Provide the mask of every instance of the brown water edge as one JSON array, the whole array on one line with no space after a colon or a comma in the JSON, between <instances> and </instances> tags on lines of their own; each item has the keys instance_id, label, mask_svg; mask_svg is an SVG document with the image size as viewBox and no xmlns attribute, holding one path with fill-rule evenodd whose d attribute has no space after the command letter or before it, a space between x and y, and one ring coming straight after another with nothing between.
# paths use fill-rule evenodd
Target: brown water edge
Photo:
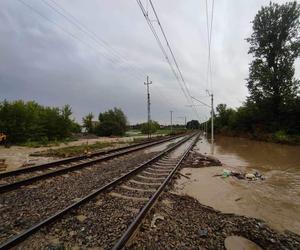
<instances>
[{"instance_id":1,"label":"brown water edge","mask_svg":"<svg viewBox=\"0 0 300 250\"><path fill-rule=\"evenodd\" d=\"M214 157L218 158L225 166L221 167L194 169L183 169L182 174L191 173L191 179L181 178L178 182L177 188L179 193L191 195L202 203L213 207L224 212L232 212L238 214L249 216L265 220L269 225L278 230L290 230L300 235L300 146L293 146L254 141L246 139L227 137L217 137L214 149ZM238 180L232 177L224 179L212 176L216 174L221 174L224 168L233 169L248 172L258 171L266 176L266 180L251 182L243 180ZM210 154L211 149L210 145L205 139L198 142L195 148L198 152Z\"/></svg>"}]
</instances>

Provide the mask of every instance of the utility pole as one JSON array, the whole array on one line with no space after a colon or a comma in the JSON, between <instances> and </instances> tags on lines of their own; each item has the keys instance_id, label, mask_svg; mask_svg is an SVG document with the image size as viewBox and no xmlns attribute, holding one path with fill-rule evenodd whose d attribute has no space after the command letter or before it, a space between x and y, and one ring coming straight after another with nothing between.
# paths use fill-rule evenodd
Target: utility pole
<instances>
[{"instance_id":1,"label":"utility pole","mask_svg":"<svg viewBox=\"0 0 300 250\"><path fill-rule=\"evenodd\" d=\"M170 116L171 114L170 119L171 119L170 121L171 123L170 122L171 126L171 133L173 129L172 126L172 117L173 111L170 111Z\"/></svg>"},{"instance_id":2,"label":"utility pole","mask_svg":"<svg viewBox=\"0 0 300 250\"><path fill-rule=\"evenodd\" d=\"M147 76L147 82L144 82L144 85L147 85L147 109L148 117L147 115L148 131L148 139L152 138L151 137L150 126L151 119L150 106L151 103L150 102L150 96L149 85L152 84L152 81L149 82L149 76Z\"/></svg>"},{"instance_id":3,"label":"utility pole","mask_svg":"<svg viewBox=\"0 0 300 250\"><path fill-rule=\"evenodd\" d=\"M214 139L214 110L213 106L214 108L213 103L213 94L211 94L211 142L213 145Z\"/></svg>"},{"instance_id":4,"label":"utility pole","mask_svg":"<svg viewBox=\"0 0 300 250\"><path fill-rule=\"evenodd\" d=\"M206 116L205 126L205 130L206 138L207 138L208 129L208 125L207 122L208 124L207 118Z\"/></svg>"},{"instance_id":5,"label":"utility pole","mask_svg":"<svg viewBox=\"0 0 300 250\"><path fill-rule=\"evenodd\" d=\"M211 144L213 144L214 140L214 115L213 100L213 95L212 93L210 94L211 93L207 90L208 95L211 97Z\"/></svg>"}]
</instances>

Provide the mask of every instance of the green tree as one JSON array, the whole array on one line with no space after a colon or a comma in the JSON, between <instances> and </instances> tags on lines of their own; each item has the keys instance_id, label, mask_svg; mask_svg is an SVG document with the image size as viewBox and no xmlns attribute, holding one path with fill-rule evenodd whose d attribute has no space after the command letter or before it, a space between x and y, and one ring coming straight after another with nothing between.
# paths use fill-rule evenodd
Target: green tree
<instances>
[{"instance_id":1,"label":"green tree","mask_svg":"<svg viewBox=\"0 0 300 250\"><path fill-rule=\"evenodd\" d=\"M235 125L236 123L236 111L230 108L229 107L228 109L226 104L218 104L216 108L217 114L215 117L215 128L216 132L221 131L231 130Z\"/></svg>"},{"instance_id":2,"label":"green tree","mask_svg":"<svg viewBox=\"0 0 300 250\"><path fill-rule=\"evenodd\" d=\"M100 136L123 135L125 134L127 127L127 119L125 115L122 110L118 108L115 108L99 114L99 124L96 128L96 134Z\"/></svg>"},{"instance_id":3,"label":"green tree","mask_svg":"<svg viewBox=\"0 0 300 250\"><path fill-rule=\"evenodd\" d=\"M257 106L258 110L256 122L268 124L266 126L271 126L273 130L280 128L285 119L290 103L294 102L297 96L297 92L299 87L299 80L295 79L294 75L295 71L294 64L296 58L299 57L300 49L300 35L299 37L300 25L299 19L300 13L300 8L298 3L295 1L280 5L272 2L267 6L262 8L255 17L253 23L253 33L247 40L250 44L250 48L248 53L253 55L254 59L250 65L250 72L247 84L250 94L248 101L253 103Z\"/></svg>"},{"instance_id":4,"label":"green tree","mask_svg":"<svg viewBox=\"0 0 300 250\"><path fill-rule=\"evenodd\" d=\"M199 129L200 128L200 124L198 120L192 120L186 123L188 124L186 125L188 129Z\"/></svg>"},{"instance_id":5,"label":"green tree","mask_svg":"<svg viewBox=\"0 0 300 250\"><path fill-rule=\"evenodd\" d=\"M92 121L94 117L95 116L91 113L90 113L84 117L83 117L82 121L83 119L83 126L86 130L86 132L91 133L95 132L94 131L93 121Z\"/></svg>"},{"instance_id":6,"label":"green tree","mask_svg":"<svg viewBox=\"0 0 300 250\"><path fill-rule=\"evenodd\" d=\"M61 136L63 137L67 137L71 135L72 125L73 122L71 118L72 113L72 109L71 109L70 105L66 104L68 105L63 106L61 110L60 111L60 119L61 125L63 130L61 132Z\"/></svg>"},{"instance_id":7,"label":"green tree","mask_svg":"<svg viewBox=\"0 0 300 250\"><path fill-rule=\"evenodd\" d=\"M154 121L151 120L149 124L148 123L148 122L141 124L141 125L140 129L143 134L154 133L160 128L160 126L158 122Z\"/></svg>"},{"instance_id":8,"label":"green tree","mask_svg":"<svg viewBox=\"0 0 300 250\"><path fill-rule=\"evenodd\" d=\"M0 102L0 131L8 135L8 140L11 142L40 141L45 141L65 138L71 135L73 127L76 123L71 118L72 111L69 105L64 106L62 109L50 107L44 107L33 101L25 102L21 100L11 101L4 100L3 102Z\"/></svg>"}]
</instances>

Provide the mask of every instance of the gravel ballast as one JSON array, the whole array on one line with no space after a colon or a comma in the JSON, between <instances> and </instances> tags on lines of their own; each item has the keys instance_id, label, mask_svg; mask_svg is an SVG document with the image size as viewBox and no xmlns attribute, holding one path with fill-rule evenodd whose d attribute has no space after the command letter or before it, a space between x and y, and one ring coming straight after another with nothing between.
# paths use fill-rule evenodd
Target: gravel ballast
<instances>
[{"instance_id":1,"label":"gravel ballast","mask_svg":"<svg viewBox=\"0 0 300 250\"><path fill-rule=\"evenodd\" d=\"M126 173L138 165L153 157L160 152L145 153L145 150L139 151L111 159L111 160L99 163L62 175L39 181L33 184L7 193L1 194L0 199L0 212L1 216L0 235L0 243L28 228L34 224L62 209L88 194L94 190L106 184L116 178ZM168 147L172 141L162 144Z\"/></svg>"}]
</instances>

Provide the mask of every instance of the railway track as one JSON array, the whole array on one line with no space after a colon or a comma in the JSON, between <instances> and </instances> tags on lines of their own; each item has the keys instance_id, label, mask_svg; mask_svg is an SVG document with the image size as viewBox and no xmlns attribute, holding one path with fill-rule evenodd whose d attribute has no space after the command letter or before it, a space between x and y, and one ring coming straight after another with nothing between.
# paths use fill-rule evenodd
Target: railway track
<instances>
[{"instance_id":1,"label":"railway track","mask_svg":"<svg viewBox=\"0 0 300 250\"><path fill-rule=\"evenodd\" d=\"M89 166L95 163L108 160L113 158L127 154L156 145L173 140L182 136L171 137L170 138L136 144L109 150L92 153L90 156L84 155L69 158L38 165L30 167L0 173L0 193L4 193L18 188L25 185L29 185L39 180L45 179L51 177L64 174L68 172L77 170L84 167Z\"/></svg>"},{"instance_id":2,"label":"railway track","mask_svg":"<svg viewBox=\"0 0 300 250\"><path fill-rule=\"evenodd\" d=\"M87 241L86 247L93 247L96 245L108 249L112 247L115 249L122 249L138 227L142 220L170 181L183 160L198 139L199 135L193 135L186 137L149 160L137 166L127 173L90 193L84 197L65 208L32 226L26 230L10 239L1 245L0 249L8 249L22 243L21 248L29 249L36 248L43 248L46 246L41 246L45 240L45 233L58 232L60 236L65 235L65 242L73 243L72 238L78 233L80 240ZM77 218L74 214L78 214L82 213L86 219L78 223ZM30 235L34 236L24 242ZM96 234L95 238L89 234ZM62 219L54 224L52 224L59 219ZM65 234L66 230L71 232ZM44 227L44 230L38 230ZM64 233L60 233L61 229Z\"/></svg>"}]
</instances>

